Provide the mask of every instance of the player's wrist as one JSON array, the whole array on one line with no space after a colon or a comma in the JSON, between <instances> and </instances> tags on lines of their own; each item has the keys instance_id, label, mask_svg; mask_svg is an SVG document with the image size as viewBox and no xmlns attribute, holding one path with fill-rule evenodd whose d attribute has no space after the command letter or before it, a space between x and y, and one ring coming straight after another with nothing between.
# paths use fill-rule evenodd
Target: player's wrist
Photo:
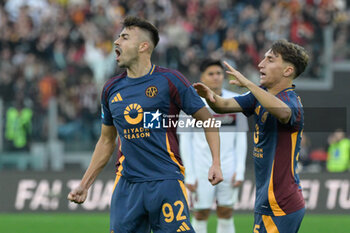
<instances>
[{"instance_id":1,"label":"player's wrist","mask_svg":"<svg viewBox=\"0 0 350 233\"><path fill-rule=\"evenodd\" d=\"M251 81L249 80L247 80L246 84L245 82L245 87L251 91L254 91L252 89L256 87L259 87Z\"/></svg>"},{"instance_id":2,"label":"player's wrist","mask_svg":"<svg viewBox=\"0 0 350 233\"><path fill-rule=\"evenodd\" d=\"M87 183L82 181L81 182L79 185L79 190L80 188L83 192L83 190L88 190L89 187Z\"/></svg>"},{"instance_id":3,"label":"player's wrist","mask_svg":"<svg viewBox=\"0 0 350 233\"><path fill-rule=\"evenodd\" d=\"M217 160L213 160L212 165L213 166L219 166L220 168L221 164L221 163L219 159Z\"/></svg>"}]
</instances>

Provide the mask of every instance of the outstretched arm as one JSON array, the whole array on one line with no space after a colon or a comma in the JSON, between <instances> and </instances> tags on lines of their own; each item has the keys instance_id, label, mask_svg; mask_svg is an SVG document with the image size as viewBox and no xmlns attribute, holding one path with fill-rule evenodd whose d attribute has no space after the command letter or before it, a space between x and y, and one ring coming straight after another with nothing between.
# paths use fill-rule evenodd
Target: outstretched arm
<instances>
[{"instance_id":1,"label":"outstretched arm","mask_svg":"<svg viewBox=\"0 0 350 233\"><path fill-rule=\"evenodd\" d=\"M212 157L212 165L209 171L208 178L212 185L215 185L223 181L223 177L220 165L220 143L219 132L217 128L213 127L207 127L209 128L204 128L206 139L209 145L211 151ZM192 115L195 119L202 121L209 120L207 119L213 118L212 116L206 107L202 108Z\"/></svg>"},{"instance_id":2,"label":"outstretched arm","mask_svg":"<svg viewBox=\"0 0 350 233\"><path fill-rule=\"evenodd\" d=\"M286 104L275 96L264 90L249 80L240 73L226 62L224 64L229 70L225 72L234 77L234 80L230 80L230 84L248 88L255 97L264 108L270 113L278 119L281 123L286 124L290 119L292 114L290 109L287 104Z\"/></svg>"},{"instance_id":3,"label":"outstretched arm","mask_svg":"<svg viewBox=\"0 0 350 233\"><path fill-rule=\"evenodd\" d=\"M194 83L193 86L201 97L205 98L208 104L215 112L220 113L242 112L242 108L241 107L234 98L223 98L216 94L211 90L205 84L201 83Z\"/></svg>"},{"instance_id":4,"label":"outstretched arm","mask_svg":"<svg viewBox=\"0 0 350 233\"><path fill-rule=\"evenodd\" d=\"M116 142L117 132L114 126L109 126L102 124L101 135L97 143L94 151L92 157L90 164L83 177L81 181L79 186L71 191L68 195L68 200L79 204L84 202L86 199L88 190L98 175L102 170L109 160L116 146Z\"/></svg>"}]
</instances>

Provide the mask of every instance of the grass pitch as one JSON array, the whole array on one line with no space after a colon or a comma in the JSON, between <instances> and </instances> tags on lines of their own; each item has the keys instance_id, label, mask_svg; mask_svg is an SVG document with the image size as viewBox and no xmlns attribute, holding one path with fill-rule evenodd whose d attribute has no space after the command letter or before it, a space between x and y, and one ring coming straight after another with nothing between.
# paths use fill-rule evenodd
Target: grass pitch
<instances>
[{"instance_id":1,"label":"grass pitch","mask_svg":"<svg viewBox=\"0 0 350 233\"><path fill-rule=\"evenodd\" d=\"M109 215L104 213L102 214L58 214L54 213L34 214L0 214L0 233L104 233L109 232ZM350 215L306 215L302 223L299 233L350 233ZM244 215L242 214L236 214L235 219L236 233L251 233L253 225L253 214ZM208 233L215 233L216 225L216 219L215 215L211 215L209 222Z\"/></svg>"}]
</instances>

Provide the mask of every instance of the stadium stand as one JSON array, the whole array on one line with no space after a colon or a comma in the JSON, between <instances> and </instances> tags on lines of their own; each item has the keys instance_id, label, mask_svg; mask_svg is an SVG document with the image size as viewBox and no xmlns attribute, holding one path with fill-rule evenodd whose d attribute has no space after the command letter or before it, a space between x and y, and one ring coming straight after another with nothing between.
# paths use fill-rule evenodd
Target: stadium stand
<instances>
[{"instance_id":1,"label":"stadium stand","mask_svg":"<svg viewBox=\"0 0 350 233\"><path fill-rule=\"evenodd\" d=\"M160 30L160 42L153 58L155 63L179 70L187 76L191 81L195 81L199 74L198 64L201 58L209 55L215 58L224 58L254 81L258 75L255 65L274 39L285 38L305 46L311 55L311 64L304 76L314 83L323 82L325 70L332 61L325 54L325 30L332 28L331 38L334 43L333 59L341 64L345 64L350 58L350 23L347 5L350 2L343 0L328 0L314 1L300 0L284 1L280 0L262 1L255 0L243 1L217 0L180 0L174 1L158 0L154 1L122 0L8 0L0 2L0 97L3 101L4 111L13 105L14 100L22 102L33 111L31 138L30 143L54 140L49 135L50 121L48 116L50 99L55 98L57 102L57 139L65 143L66 150L91 150L99 132L99 97L102 85L109 78L120 72L115 63L113 41L121 27L120 22L125 15L138 15L146 18L155 24ZM5 141L0 151L9 151L9 142ZM76 163L73 157L66 162Z\"/></svg>"}]
</instances>

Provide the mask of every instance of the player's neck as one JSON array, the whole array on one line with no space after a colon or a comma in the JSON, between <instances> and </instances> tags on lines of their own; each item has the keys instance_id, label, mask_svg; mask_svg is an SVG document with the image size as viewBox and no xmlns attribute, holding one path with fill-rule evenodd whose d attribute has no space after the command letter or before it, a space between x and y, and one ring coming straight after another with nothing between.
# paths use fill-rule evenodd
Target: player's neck
<instances>
[{"instance_id":1,"label":"player's neck","mask_svg":"<svg viewBox=\"0 0 350 233\"><path fill-rule=\"evenodd\" d=\"M152 66L150 59L140 59L139 62L136 63L127 68L127 74L129 78L138 78L143 76L149 73L150 70Z\"/></svg>"},{"instance_id":2,"label":"player's neck","mask_svg":"<svg viewBox=\"0 0 350 233\"><path fill-rule=\"evenodd\" d=\"M276 95L283 90L287 88L289 88L293 86L293 84L292 80L288 81L282 82L277 83L274 85L270 87L267 87L268 92L272 94L272 95Z\"/></svg>"}]
</instances>

